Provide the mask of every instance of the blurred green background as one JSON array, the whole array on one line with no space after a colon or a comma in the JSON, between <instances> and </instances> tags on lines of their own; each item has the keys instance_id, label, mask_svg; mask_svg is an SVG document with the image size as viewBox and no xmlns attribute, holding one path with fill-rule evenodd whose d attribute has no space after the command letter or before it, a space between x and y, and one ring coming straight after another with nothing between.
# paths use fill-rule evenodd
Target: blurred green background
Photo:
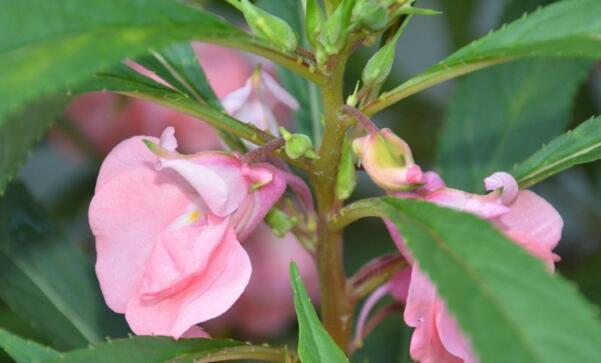
<instances>
[{"instance_id":1,"label":"blurred green background","mask_svg":"<svg viewBox=\"0 0 601 363\"><path fill-rule=\"evenodd\" d=\"M568 128L572 128L592 115L601 115L601 66L591 62L526 60L495 67L433 88L405 100L375 118L379 126L392 128L411 145L416 161L425 168L439 170L451 185L482 193L481 179L492 171L510 167ZM538 0L418 0L418 6L443 11L441 16L415 16L398 44L397 58L390 80L384 88L388 89L442 59L454 50L506 23L551 1ZM559 210L565 221L564 235L557 252L562 258L558 266L559 273L574 281L592 303L601 306L601 174L601 165L594 163L557 175L534 188ZM18 177L30 190L36 199L64 229L68 240L73 241L92 259L93 243L87 223L87 207L93 191L99 160L91 154L84 158L70 158L57 149L56 145L44 139L39 144ZM408 362L407 348L410 330L404 326L400 315L393 315L377 328L353 358L353 362ZM354 224L347 230L345 244L347 272L352 273L372 257L395 250L381 221L370 219ZM0 302L0 326L32 339L43 341L26 321L19 318ZM373 49L363 48L353 57L347 73L347 94L351 91ZM362 173L353 199L382 194ZM204 1L208 7L235 20L237 16L220 2ZM265 0L263 4L270 8L297 0ZM68 131L69 123L62 116L55 127ZM294 342L294 326L290 326L290 337L283 337L281 341ZM0 353L0 362L9 362L8 358Z\"/></svg>"}]
</instances>

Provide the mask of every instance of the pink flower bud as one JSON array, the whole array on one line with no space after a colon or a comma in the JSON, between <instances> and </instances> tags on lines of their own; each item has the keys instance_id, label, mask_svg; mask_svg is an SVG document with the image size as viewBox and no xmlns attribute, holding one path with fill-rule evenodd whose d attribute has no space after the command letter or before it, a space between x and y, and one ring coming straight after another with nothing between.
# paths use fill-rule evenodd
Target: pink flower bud
<instances>
[{"instance_id":1,"label":"pink flower bud","mask_svg":"<svg viewBox=\"0 0 601 363\"><path fill-rule=\"evenodd\" d=\"M230 308L242 293L250 278L251 268L249 257L238 241L253 230L284 191L285 181L274 168L263 164L251 165L243 164L236 155L219 152L206 152L190 155L180 155L175 150L177 146L172 129L167 129L160 139L136 136L122 142L107 156L101 168L89 213L89 222L96 241L97 256L96 271L104 297L109 307L116 312L124 314L133 332L142 335L164 335L176 338L201 334L195 325L220 315ZM152 146L153 152L143 144L144 139Z\"/></svg>"},{"instance_id":2,"label":"pink flower bud","mask_svg":"<svg viewBox=\"0 0 601 363\"><path fill-rule=\"evenodd\" d=\"M383 129L378 132L358 138L353 141L353 150L358 155L363 166L373 181L379 186L389 191L402 191L414 189L418 184L422 183L423 175L420 167L414 163L413 157L410 149L406 142L397 136L390 129Z\"/></svg>"}]
</instances>

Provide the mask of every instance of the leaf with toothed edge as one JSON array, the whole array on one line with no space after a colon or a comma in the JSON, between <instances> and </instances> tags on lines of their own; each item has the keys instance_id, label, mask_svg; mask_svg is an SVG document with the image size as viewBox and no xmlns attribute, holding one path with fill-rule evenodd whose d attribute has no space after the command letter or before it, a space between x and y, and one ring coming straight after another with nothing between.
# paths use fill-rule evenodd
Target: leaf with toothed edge
<instances>
[{"instance_id":1,"label":"leaf with toothed edge","mask_svg":"<svg viewBox=\"0 0 601 363\"><path fill-rule=\"evenodd\" d=\"M409 199L388 198L381 198L381 205L376 208L392 221L404 238L407 246L423 272L429 277L464 331L471 339L474 349L482 362L495 363L563 363L567 362L596 363L601 355L601 324L598 313L576 290L575 285L569 283L560 276L550 274L542 262L533 257L487 222L471 214L441 207L424 201Z\"/></svg>"},{"instance_id":2,"label":"leaf with toothed edge","mask_svg":"<svg viewBox=\"0 0 601 363\"><path fill-rule=\"evenodd\" d=\"M336 344L322 325L315 311L305 287L300 276L297 265L293 262L290 263L290 276L294 297L294 304L297 316L299 327L299 336L298 351L300 359L304 363L319 363L323 362L334 363L349 363L348 359L340 348Z\"/></svg>"},{"instance_id":3,"label":"leaf with toothed edge","mask_svg":"<svg viewBox=\"0 0 601 363\"><path fill-rule=\"evenodd\" d=\"M427 88L447 80L493 65L522 58L543 57L586 58L601 58L601 0L563 0L550 5L511 23L460 49L447 58L392 90L382 94L378 100L366 106L362 111L371 115L400 100Z\"/></svg>"},{"instance_id":4,"label":"leaf with toothed edge","mask_svg":"<svg viewBox=\"0 0 601 363\"><path fill-rule=\"evenodd\" d=\"M567 132L553 140L524 161L515 167L512 173L518 182L521 188L527 188L553 175L576 165L595 161L601 159L601 117L596 117L586 121L574 129Z\"/></svg>"},{"instance_id":5,"label":"leaf with toothed edge","mask_svg":"<svg viewBox=\"0 0 601 363\"><path fill-rule=\"evenodd\" d=\"M42 363L52 359L60 358L60 353L50 348L29 340L26 340L4 329L0 328L0 348L6 352L17 363Z\"/></svg>"},{"instance_id":6,"label":"leaf with toothed edge","mask_svg":"<svg viewBox=\"0 0 601 363\"><path fill-rule=\"evenodd\" d=\"M128 330L123 318L112 312L106 307L95 278L92 264L89 258L83 254L79 247L70 243L56 225L47 216L40 205L36 204L24 186L12 183L7 190L5 196L0 199L0 278L0 297L13 311L53 344L56 348L69 349L84 346L89 343L101 341L105 336L123 336Z\"/></svg>"}]
</instances>

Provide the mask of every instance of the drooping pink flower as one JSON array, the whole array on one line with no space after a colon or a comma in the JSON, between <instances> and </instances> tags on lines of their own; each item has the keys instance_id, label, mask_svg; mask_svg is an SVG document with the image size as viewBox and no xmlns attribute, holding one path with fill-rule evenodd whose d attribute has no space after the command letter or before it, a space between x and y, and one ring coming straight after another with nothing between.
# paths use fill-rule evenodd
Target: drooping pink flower
<instances>
[{"instance_id":1,"label":"drooping pink flower","mask_svg":"<svg viewBox=\"0 0 601 363\"><path fill-rule=\"evenodd\" d=\"M396 135L390 129L384 129L369 133L365 136L355 139L352 144L354 152L359 156L361 163L372 180L379 186L388 191L401 191L413 189L422 182L423 175L420 167L414 163L412 153L407 143Z\"/></svg>"},{"instance_id":2,"label":"drooping pink flower","mask_svg":"<svg viewBox=\"0 0 601 363\"><path fill-rule=\"evenodd\" d=\"M413 191L395 193L396 197L422 199L446 207L474 214L493 223L504 234L534 256L540 258L552 272L555 264L559 257L552 252L560 240L563 223L561 216L548 202L533 192L526 190L520 191L515 180L509 173L497 172L485 179L485 188L491 192L486 195L478 195L447 187L439 176L432 171L423 174L422 185ZM443 300L438 296L434 285L419 269L419 265L415 262L405 244L402 236L390 222L386 221L392 238L399 249L412 266L398 273L378 294L382 296L387 292L405 304L404 318L406 323L415 329L411 338L410 351L412 359L424 363L475 363L479 361L472 348L470 342L462 332L454 317L449 312ZM370 309L376 303L372 300L360 315L359 328L364 325ZM359 329L356 336L361 337L362 333Z\"/></svg>"},{"instance_id":3,"label":"drooping pink flower","mask_svg":"<svg viewBox=\"0 0 601 363\"><path fill-rule=\"evenodd\" d=\"M317 299L319 290L317 270L312 256L302 247L293 234L289 233L282 238L276 237L267 225L261 224L243 244L250 258L253 268L253 272L247 288L231 310L215 321L219 328L235 327L246 336L266 338L276 336L284 331L295 317L293 302L293 296L288 274L290 261L294 261L298 266L302 278L312 298Z\"/></svg>"},{"instance_id":4,"label":"drooping pink flower","mask_svg":"<svg viewBox=\"0 0 601 363\"><path fill-rule=\"evenodd\" d=\"M552 251L560 241L563 224L561 216L548 202L533 192L527 190L519 191L517 184L511 175L503 172L498 172L485 179L486 188L493 191L485 196L476 195L443 186L433 190L417 190L414 196L443 206L472 213L490 221L512 240L533 255L543 260L551 271L558 258ZM411 340L410 351L412 358L423 363L447 363L457 362L474 363L478 362L469 341L461 331L453 316L449 313L444 302L436 293L434 286L415 263L412 268L404 316L406 323L415 329ZM397 245L405 245L398 233L392 235ZM407 253L404 247L401 252Z\"/></svg>"},{"instance_id":5,"label":"drooping pink flower","mask_svg":"<svg viewBox=\"0 0 601 363\"><path fill-rule=\"evenodd\" d=\"M109 307L116 312L124 314L133 332L140 335L198 336L202 333L195 325L220 315L230 308L242 293L250 278L251 268L249 257L238 241L251 233L285 189L285 181L274 168L266 164L247 165L236 156L222 152L203 152L191 155L180 155L175 150L177 145L172 128L167 128L159 141L148 136L153 152L143 143L144 137L137 136L122 142L106 157L99 174L95 194L90 206L89 215L90 225L96 239L97 257L96 270L104 297Z\"/></svg>"},{"instance_id":6,"label":"drooping pink flower","mask_svg":"<svg viewBox=\"0 0 601 363\"><path fill-rule=\"evenodd\" d=\"M165 127L174 126L179 136L181 150L188 153L219 148L220 143L216 133L209 125L194 118L150 102L129 98L106 92L96 92L77 97L69 106L66 111L67 116L77 129L90 143L92 148L101 155L105 155L122 140L135 135L159 136ZM201 43L192 43L193 47L210 83L218 97L223 97L227 94L241 87L252 72L251 64L239 53L227 48ZM154 74L139 67L138 69L148 76L155 78Z\"/></svg>"},{"instance_id":7,"label":"drooping pink flower","mask_svg":"<svg viewBox=\"0 0 601 363\"><path fill-rule=\"evenodd\" d=\"M261 69L256 69L250 78L245 82L244 86L226 95L222 100L223 105L227 113L245 122L250 123L263 130L269 131L276 136L280 134L278 128L282 123L278 123L276 116L277 111L283 107L289 110L296 110L299 106L295 98L291 95L270 75ZM248 143L247 147L255 147Z\"/></svg>"}]
</instances>

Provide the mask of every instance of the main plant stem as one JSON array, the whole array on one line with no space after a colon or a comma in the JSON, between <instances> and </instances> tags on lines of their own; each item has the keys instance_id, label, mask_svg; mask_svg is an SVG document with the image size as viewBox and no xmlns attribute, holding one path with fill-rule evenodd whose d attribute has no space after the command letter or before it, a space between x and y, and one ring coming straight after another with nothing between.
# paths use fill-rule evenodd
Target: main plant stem
<instances>
[{"instance_id":1,"label":"main plant stem","mask_svg":"<svg viewBox=\"0 0 601 363\"><path fill-rule=\"evenodd\" d=\"M319 157L315 164L312 183L315 187L318 211L318 239L317 256L321 290L321 309L323 324L336 343L344 350L348 348L351 332L351 304L349 300L343 263L342 232L328 228L329 218L340 210L340 202L335 199L335 189L338 165L340 160L345 128L338 115L338 110L343 104L343 78L348 52L343 51L333 60L334 65L327 83L321 87L321 94L323 101L325 123L323 141L320 148Z\"/></svg>"}]
</instances>

